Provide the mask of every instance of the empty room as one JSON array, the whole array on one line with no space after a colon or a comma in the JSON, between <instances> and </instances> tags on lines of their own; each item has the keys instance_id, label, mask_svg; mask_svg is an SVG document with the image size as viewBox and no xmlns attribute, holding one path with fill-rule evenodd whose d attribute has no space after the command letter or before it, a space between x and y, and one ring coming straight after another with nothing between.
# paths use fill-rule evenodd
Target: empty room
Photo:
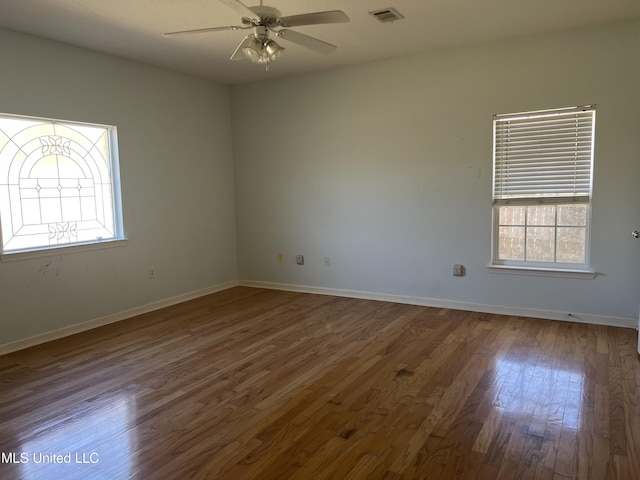
<instances>
[{"instance_id":1,"label":"empty room","mask_svg":"<svg viewBox=\"0 0 640 480\"><path fill-rule=\"evenodd\" d=\"M640 480L640 5L636 0L480 1L233 0L1 0L0 9L0 479L221 479Z\"/></svg>"}]
</instances>

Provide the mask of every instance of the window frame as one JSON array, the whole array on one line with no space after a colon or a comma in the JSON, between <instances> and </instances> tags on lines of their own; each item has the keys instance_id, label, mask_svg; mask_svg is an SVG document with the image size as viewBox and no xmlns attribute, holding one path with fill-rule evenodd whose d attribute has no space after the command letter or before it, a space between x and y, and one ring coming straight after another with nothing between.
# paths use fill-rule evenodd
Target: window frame
<instances>
[{"instance_id":1,"label":"window frame","mask_svg":"<svg viewBox=\"0 0 640 480\"><path fill-rule=\"evenodd\" d=\"M493 150L491 256L490 270L495 273L511 273L593 278L595 274L591 267L591 223L595 145L595 127L596 109L594 104L583 106L499 115L494 115L493 124ZM497 184L497 122L504 119L552 116L557 114L590 111L592 116L592 128L590 136L591 143L590 150L589 183L587 195L584 191L573 194L559 193L537 196L533 194L496 198ZM527 214L525 210L525 220L521 226L525 229L523 240L525 260L499 259L500 237L500 207L528 207L545 205L556 207L553 225L543 225L554 229L553 249L555 259L558 247L557 231L564 226L558 224L558 218L557 207L567 205L584 205L586 208L584 263L549 261L526 260L527 222Z\"/></svg>"},{"instance_id":2,"label":"window frame","mask_svg":"<svg viewBox=\"0 0 640 480\"><path fill-rule=\"evenodd\" d=\"M123 246L128 240L124 233L124 226L121 191L117 127L113 125L50 118L16 114L0 113L1 118L38 122L43 124L60 125L67 127L91 127L104 129L106 133L107 154L109 181L108 193L110 198L113 226L113 235L106 238L98 237L94 239L49 245L32 246L7 250L5 248L1 225L2 219L0 214L0 259L4 262L84 251ZM94 182L96 177L90 177ZM9 188L7 184L4 188Z\"/></svg>"},{"instance_id":3,"label":"window frame","mask_svg":"<svg viewBox=\"0 0 640 480\"><path fill-rule=\"evenodd\" d=\"M591 202L567 202L566 200L555 203L543 202L545 203L516 201L505 204L494 205L492 213L492 267L503 267L532 268L544 270L575 271L590 271L590 243L591 215ZM502 226L499 221L499 208L503 206L520 207L539 206L544 204L557 207L568 205L585 205L586 209L585 228L585 263L557 262L550 262L527 260L500 259L498 254L499 244L499 229ZM552 225L535 225L537 226L554 228L554 233L563 225L558 226L557 221ZM554 239L554 251L557 250L557 239ZM522 225L525 229L530 225L526 223ZM525 250L526 248L526 232L525 234Z\"/></svg>"}]
</instances>

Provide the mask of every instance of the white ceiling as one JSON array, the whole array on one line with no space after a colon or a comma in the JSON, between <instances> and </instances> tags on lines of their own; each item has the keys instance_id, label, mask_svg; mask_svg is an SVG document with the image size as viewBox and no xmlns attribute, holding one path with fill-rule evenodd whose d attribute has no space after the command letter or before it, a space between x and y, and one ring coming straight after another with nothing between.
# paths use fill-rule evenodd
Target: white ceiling
<instances>
[{"instance_id":1,"label":"white ceiling","mask_svg":"<svg viewBox=\"0 0 640 480\"><path fill-rule=\"evenodd\" d=\"M266 0L264 4L279 9L283 16L327 10L343 10L350 18L350 23L296 27L292 29L336 45L339 49L327 55L317 53L283 40L277 40L287 51L266 73L263 66L246 61L228 61L229 57L248 31L224 31L168 38L161 34L172 31L241 24L238 14L218 0L0 0L0 26L35 35L216 80L228 84L239 84L263 79L372 61L376 60L493 41L520 36L559 31L640 16L640 0L301 0ZM406 18L392 23L382 24L367 12L392 7ZM251 0L247 5L255 5L259 1Z\"/></svg>"}]
</instances>

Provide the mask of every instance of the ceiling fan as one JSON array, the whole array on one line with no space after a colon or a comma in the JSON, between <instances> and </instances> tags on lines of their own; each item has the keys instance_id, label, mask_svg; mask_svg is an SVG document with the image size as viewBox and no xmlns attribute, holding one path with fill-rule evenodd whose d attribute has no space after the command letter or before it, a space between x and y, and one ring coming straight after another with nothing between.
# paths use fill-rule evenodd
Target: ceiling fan
<instances>
[{"instance_id":1,"label":"ceiling fan","mask_svg":"<svg viewBox=\"0 0 640 480\"><path fill-rule=\"evenodd\" d=\"M343 12L339 10L316 12L282 17L279 10L264 5L261 0L259 6L248 7L239 0L218 0L241 15L241 26L231 26L213 27L164 33L168 37L181 35L205 33L228 30L244 30L253 29L253 34L247 35L241 42L231 56L231 61L246 58L256 63L265 64L268 71L269 63L279 58L285 49L270 38L270 32L280 38L321 53L328 53L336 49L336 46L313 37L288 29L290 27L319 24L342 23L349 22L349 17Z\"/></svg>"}]
</instances>

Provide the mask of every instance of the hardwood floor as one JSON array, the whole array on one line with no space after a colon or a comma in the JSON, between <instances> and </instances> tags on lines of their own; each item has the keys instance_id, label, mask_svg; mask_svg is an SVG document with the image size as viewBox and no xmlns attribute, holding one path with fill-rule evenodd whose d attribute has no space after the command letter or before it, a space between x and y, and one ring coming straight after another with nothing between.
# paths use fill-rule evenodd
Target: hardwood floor
<instances>
[{"instance_id":1,"label":"hardwood floor","mask_svg":"<svg viewBox=\"0 0 640 480\"><path fill-rule=\"evenodd\" d=\"M0 358L0 479L303 479L487 479L593 480L640 479L640 370L635 330L448 310L362 300L238 287Z\"/></svg>"}]
</instances>

